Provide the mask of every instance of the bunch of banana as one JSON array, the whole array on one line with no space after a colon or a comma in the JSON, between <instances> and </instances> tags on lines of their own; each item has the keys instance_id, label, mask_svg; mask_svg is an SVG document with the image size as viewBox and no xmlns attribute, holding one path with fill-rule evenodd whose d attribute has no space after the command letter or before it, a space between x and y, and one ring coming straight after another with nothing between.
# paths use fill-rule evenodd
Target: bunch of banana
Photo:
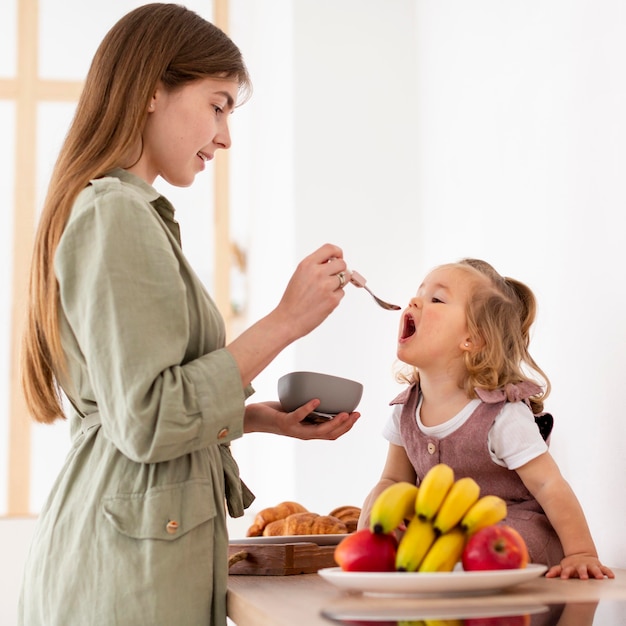
<instances>
[{"instance_id":1,"label":"bunch of banana","mask_svg":"<svg viewBox=\"0 0 626 626\"><path fill-rule=\"evenodd\" d=\"M409 523L406 530L399 543L396 554L396 570L401 571L413 572L418 570L418 568L435 542L437 538L436 532L431 521L415 516Z\"/></svg>"},{"instance_id":2,"label":"bunch of banana","mask_svg":"<svg viewBox=\"0 0 626 626\"><path fill-rule=\"evenodd\" d=\"M416 513L422 520L432 520L439 510L455 481L454 473L451 467L443 463L439 463L430 469L426 474L420 484L419 491L415 505Z\"/></svg>"},{"instance_id":3,"label":"bunch of banana","mask_svg":"<svg viewBox=\"0 0 626 626\"><path fill-rule=\"evenodd\" d=\"M461 560L466 541L466 536L462 529L456 527L448 532L437 537L419 565L418 572L449 572L453 570L457 562Z\"/></svg>"},{"instance_id":4,"label":"bunch of banana","mask_svg":"<svg viewBox=\"0 0 626 626\"><path fill-rule=\"evenodd\" d=\"M478 499L467 511L463 516L460 522L460 527L465 531L467 535L471 535L483 528L490 525L496 524L505 518L507 513L507 507L506 502L499 497L494 495L485 495Z\"/></svg>"},{"instance_id":5,"label":"bunch of banana","mask_svg":"<svg viewBox=\"0 0 626 626\"><path fill-rule=\"evenodd\" d=\"M439 534L443 534L449 531L462 521L463 518L472 506L479 500L480 492L480 487L471 477L463 477L453 483L438 511L434 520L434 527Z\"/></svg>"},{"instance_id":6,"label":"bunch of banana","mask_svg":"<svg viewBox=\"0 0 626 626\"><path fill-rule=\"evenodd\" d=\"M404 482L397 482L386 488L375 500L370 513L370 528L373 533L388 533L392 532L402 525L406 521L411 520L415 515L415 504L418 491L418 487L412 483Z\"/></svg>"},{"instance_id":7,"label":"bunch of banana","mask_svg":"<svg viewBox=\"0 0 626 626\"><path fill-rule=\"evenodd\" d=\"M483 527L494 524L505 518L507 510L505 501L494 495L481 496L478 484L470 476L456 480L452 468L440 462L426 473L419 487L407 482L395 483L383 491L374 502L370 517L370 529L376 533L388 533L400 528L406 521L407 527L397 547L396 566L397 571L422 572L451 571L461 558L467 538Z\"/></svg>"}]
</instances>

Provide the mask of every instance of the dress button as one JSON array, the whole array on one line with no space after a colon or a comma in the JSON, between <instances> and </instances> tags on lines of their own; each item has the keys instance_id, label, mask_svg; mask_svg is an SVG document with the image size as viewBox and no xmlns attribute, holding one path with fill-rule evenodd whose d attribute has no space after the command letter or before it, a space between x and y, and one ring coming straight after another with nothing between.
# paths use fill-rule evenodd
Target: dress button
<instances>
[{"instance_id":1,"label":"dress button","mask_svg":"<svg viewBox=\"0 0 626 626\"><path fill-rule=\"evenodd\" d=\"M169 534L175 534L178 530L179 526L178 522L174 520L171 520L167 523L166 528L166 532Z\"/></svg>"},{"instance_id":2,"label":"dress button","mask_svg":"<svg viewBox=\"0 0 626 626\"><path fill-rule=\"evenodd\" d=\"M427 446L427 449L430 455L434 454L436 450L436 447L434 443L433 442L429 442Z\"/></svg>"},{"instance_id":3,"label":"dress button","mask_svg":"<svg viewBox=\"0 0 626 626\"><path fill-rule=\"evenodd\" d=\"M229 433L229 429L227 428L223 428L218 432L217 437L218 439L222 439L226 437Z\"/></svg>"}]
</instances>

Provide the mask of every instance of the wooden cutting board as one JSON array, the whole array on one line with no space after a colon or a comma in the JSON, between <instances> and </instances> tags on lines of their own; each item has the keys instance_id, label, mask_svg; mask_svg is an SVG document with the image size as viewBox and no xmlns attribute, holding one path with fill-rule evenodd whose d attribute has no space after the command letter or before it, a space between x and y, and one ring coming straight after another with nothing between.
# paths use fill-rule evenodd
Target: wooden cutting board
<instances>
[{"instance_id":1,"label":"wooden cutting board","mask_svg":"<svg viewBox=\"0 0 626 626\"><path fill-rule=\"evenodd\" d=\"M257 544L229 544L229 575L269 575L278 576L314 573L323 568L337 566L334 557L335 545L320 546L314 543Z\"/></svg>"}]
</instances>

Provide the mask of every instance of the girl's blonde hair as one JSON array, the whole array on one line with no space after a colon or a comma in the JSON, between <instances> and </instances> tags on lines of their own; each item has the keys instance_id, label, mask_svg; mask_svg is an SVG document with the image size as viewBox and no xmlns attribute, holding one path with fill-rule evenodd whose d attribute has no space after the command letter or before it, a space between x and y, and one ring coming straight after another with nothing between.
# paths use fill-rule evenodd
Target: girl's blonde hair
<instances>
[{"instance_id":1,"label":"girl's blonde hair","mask_svg":"<svg viewBox=\"0 0 626 626\"><path fill-rule=\"evenodd\" d=\"M476 398L475 389L496 390L507 385L529 381L541 384L543 392L529 399L534 415L543 412L543 403L550 393L550 380L529 353L530 330L536 316L537 304L533 292L524 284L514 279L502 276L486 261L468 258L446 266L460 269L471 273L476 278L483 277L488 280L474 280L472 290L467 302L466 313L468 329L474 348L464 353L466 373L458 385L465 390L469 398ZM400 374L399 379L407 382L418 382L420 373L414 367L409 375Z\"/></svg>"},{"instance_id":2,"label":"girl's blonde hair","mask_svg":"<svg viewBox=\"0 0 626 626\"><path fill-rule=\"evenodd\" d=\"M158 84L172 91L194 80L210 77L237 81L244 100L252 89L249 76L240 51L225 33L195 13L179 5L155 3L141 6L121 18L105 36L94 57L71 125L53 171L36 234L30 276L27 318L22 344L21 369L22 384L28 409L37 421L49 423L64 416L57 377L65 370L65 359L60 342L58 307L58 285L54 272L53 262L56 249L76 198L92 179L101 177L116 167L128 167L139 146L148 113L148 106Z\"/></svg>"}]
</instances>

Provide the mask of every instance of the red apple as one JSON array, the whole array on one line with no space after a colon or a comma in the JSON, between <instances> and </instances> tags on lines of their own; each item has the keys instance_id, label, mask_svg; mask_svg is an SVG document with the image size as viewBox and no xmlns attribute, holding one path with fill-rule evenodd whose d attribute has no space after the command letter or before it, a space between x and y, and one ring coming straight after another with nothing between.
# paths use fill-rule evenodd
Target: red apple
<instances>
[{"instance_id":1,"label":"red apple","mask_svg":"<svg viewBox=\"0 0 626 626\"><path fill-rule=\"evenodd\" d=\"M526 543L519 533L511 527L503 524L486 526L470 537L464 549L462 560L463 567L466 571L512 569L517 569L526 567L529 558Z\"/></svg>"},{"instance_id":2,"label":"red apple","mask_svg":"<svg viewBox=\"0 0 626 626\"><path fill-rule=\"evenodd\" d=\"M374 533L368 528L364 528L349 535L338 544L334 552L334 558L337 564L345 571L359 571L380 572L395 571L395 561L397 549L397 540L394 534Z\"/></svg>"}]
</instances>

